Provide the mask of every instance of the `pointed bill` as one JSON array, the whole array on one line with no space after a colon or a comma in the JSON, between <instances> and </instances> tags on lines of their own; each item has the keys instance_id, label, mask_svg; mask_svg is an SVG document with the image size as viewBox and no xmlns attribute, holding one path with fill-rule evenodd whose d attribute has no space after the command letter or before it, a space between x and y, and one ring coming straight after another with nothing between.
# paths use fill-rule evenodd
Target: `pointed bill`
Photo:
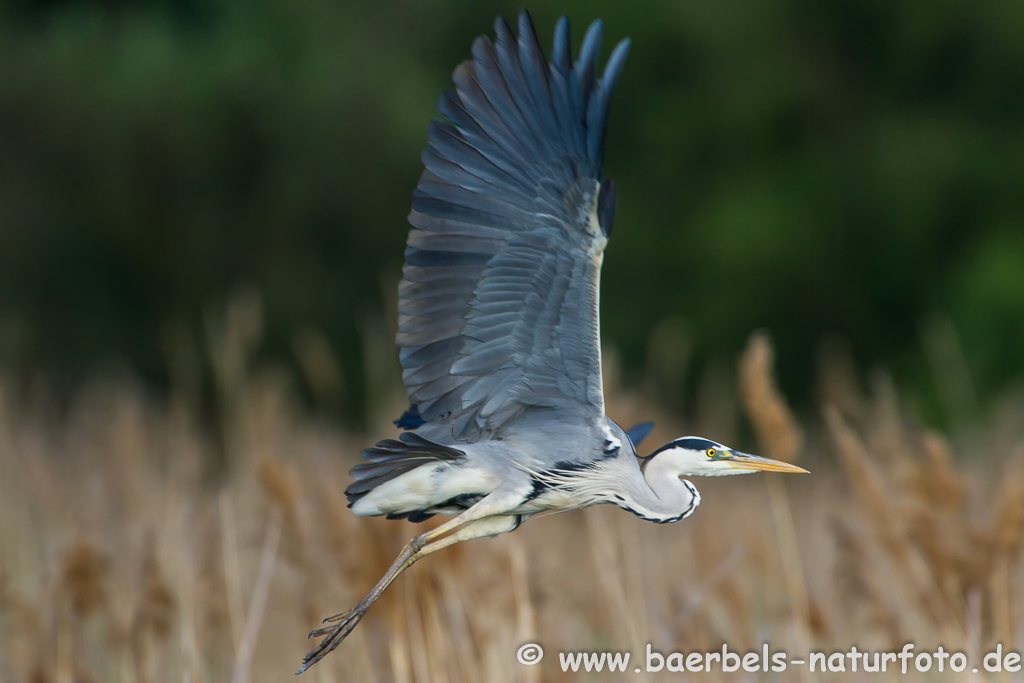
<instances>
[{"instance_id":1,"label":"pointed bill","mask_svg":"<svg viewBox=\"0 0 1024 683\"><path fill-rule=\"evenodd\" d=\"M732 452L731 455L724 459L735 469L748 470L754 470L791 473L809 473L809 471L795 465L759 456L737 452Z\"/></svg>"}]
</instances>

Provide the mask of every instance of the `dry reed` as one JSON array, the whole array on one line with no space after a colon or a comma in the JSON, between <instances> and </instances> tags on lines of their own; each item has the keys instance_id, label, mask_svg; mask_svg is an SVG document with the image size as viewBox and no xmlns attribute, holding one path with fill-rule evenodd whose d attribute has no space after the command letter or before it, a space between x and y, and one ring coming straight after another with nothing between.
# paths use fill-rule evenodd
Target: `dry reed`
<instances>
[{"instance_id":1,"label":"dry reed","mask_svg":"<svg viewBox=\"0 0 1024 683\"><path fill-rule=\"evenodd\" d=\"M651 525L608 507L532 520L513 535L444 550L415 567L389 590L347 642L308 675L317 681L618 680L619 676L562 673L558 651L629 651L638 659L647 643L660 652L757 648L766 641L776 650L898 649L909 639L921 650L938 643L978 654L998 640L1011 649L1021 636L1024 518L1024 445L1010 440L1016 457L990 457L954 446L960 441L918 428L884 379L863 396L847 367L825 357L826 420L799 425L775 385L768 338L756 335L741 360L737 391L723 391L721 368L704 383L715 409L698 414L699 428L710 436L732 433L742 402L764 455L792 461L799 454L814 474L766 484L762 476L696 481L705 501L691 518L676 525ZM45 396L26 395L0 383L0 680L25 681L277 681L291 675L319 618L348 606L366 592L417 526L353 517L340 496L359 448L381 435L402 401L393 370L372 359L367 364L380 386L370 410L379 433L353 436L304 414L280 373L253 365L261 318L258 305L244 298L209 333L223 419L215 438L201 428L196 403L184 389L167 402L154 401L131 382L102 380L84 389L66 412L55 411ZM621 422L654 418L659 424L652 441L698 431L656 409L645 393L622 388L611 365L607 371L609 413ZM305 338L305 372L334 367L311 332ZM542 643L548 655L538 667L524 668L514 656L526 641ZM227 477L216 487L205 478L203 462L226 454ZM682 397L684 361L653 389ZM1020 404L1003 404L995 413L1020 415ZM1001 428L991 441L1005 443L1016 432ZM675 323L662 336L686 336ZM334 375L323 382L324 392L341 380ZM798 680L793 668L780 679Z\"/></svg>"}]
</instances>

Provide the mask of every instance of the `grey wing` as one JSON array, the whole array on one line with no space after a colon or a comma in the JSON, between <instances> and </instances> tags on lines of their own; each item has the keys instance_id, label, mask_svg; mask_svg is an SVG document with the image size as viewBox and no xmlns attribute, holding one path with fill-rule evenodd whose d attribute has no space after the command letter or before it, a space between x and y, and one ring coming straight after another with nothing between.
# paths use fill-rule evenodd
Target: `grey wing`
<instances>
[{"instance_id":1,"label":"grey wing","mask_svg":"<svg viewBox=\"0 0 1024 683\"><path fill-rule=\"evenodd\" d=\"M425 168L414 193L403 280L400 286L398 345L410 402L433 428L444 427L459 441L475 441L493 434L528 408L559 410L559 419L595 419L603 416L598 311L599 274L603 251L611 227L615 200L614 184L600 181L604 136L610 96L624 63L629 41L619 42L599 79L596 72L602 29L599 20L588 28L577 62L571 63L568 21L564 17L557 25L551 63L545 60L528 13L520 14L518 42L504 19L496 20L496 43L483 36L473 43L473 59L460 65L452 76L457 90L444 93L437 107L447 120L434 119L423 159Z\"/></svg>"}]
</instances>

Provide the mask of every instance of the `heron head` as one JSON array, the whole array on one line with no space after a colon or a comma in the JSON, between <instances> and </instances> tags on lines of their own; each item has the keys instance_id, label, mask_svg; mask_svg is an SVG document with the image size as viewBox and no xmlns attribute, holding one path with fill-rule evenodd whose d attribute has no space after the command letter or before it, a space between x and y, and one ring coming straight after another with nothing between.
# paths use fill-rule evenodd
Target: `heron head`
<instances>
[{"instance_id":1,"label":"heron head","mask_svg":"<svg viewBox=\"0 0 1024 683\"><path fill-rule=\"evenodd\" d=\"M646 467L656 464L660 468L670 469L679 476L718 476L748 473L758 471L765 471L799 473L808 473L805 469L780 461L736 451L719 443L699 437L690 436L674 440L644 458Z\"/></svg>"}]
</instances>

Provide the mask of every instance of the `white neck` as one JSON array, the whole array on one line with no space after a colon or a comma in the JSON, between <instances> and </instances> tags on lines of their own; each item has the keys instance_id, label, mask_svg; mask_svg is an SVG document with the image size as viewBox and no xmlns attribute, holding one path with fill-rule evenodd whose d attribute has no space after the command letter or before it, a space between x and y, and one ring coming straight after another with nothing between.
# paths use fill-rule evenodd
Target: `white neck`
<instances>
[{"instance_id":1,"label":"white neck","mask_svg":"<svg viewBox=\"0 0 1024 683\"><path fill-rule=\"evenodd\" d=\"M653 457L642 472L643 483L638 482L639 486L630 487L633 500L622 502L616 501L618 505L647 520L662 523L678 521L690 515L700 503L700 494L691 483L679 477L677 468L673 467L668 463Z\"/></svg>"},{"instance_id":2,"label":"white neck","mask_svg":"<svg viewBox=\"0 0 1024 683\"><path fill-rule=\"evenodd\" d=\"M572 472L560 472L553 470L532 473L553 489L567 493L577 502L572 508L601 502L612 503L646 520L661 523L674 522L689 516L700 503L700 494L690 482L680 479L678 463L672 463L670 459L655 457L649 460L643 473L636 458L628 453L595 462L592 467Z\"/></svg>"}]
</instances>

